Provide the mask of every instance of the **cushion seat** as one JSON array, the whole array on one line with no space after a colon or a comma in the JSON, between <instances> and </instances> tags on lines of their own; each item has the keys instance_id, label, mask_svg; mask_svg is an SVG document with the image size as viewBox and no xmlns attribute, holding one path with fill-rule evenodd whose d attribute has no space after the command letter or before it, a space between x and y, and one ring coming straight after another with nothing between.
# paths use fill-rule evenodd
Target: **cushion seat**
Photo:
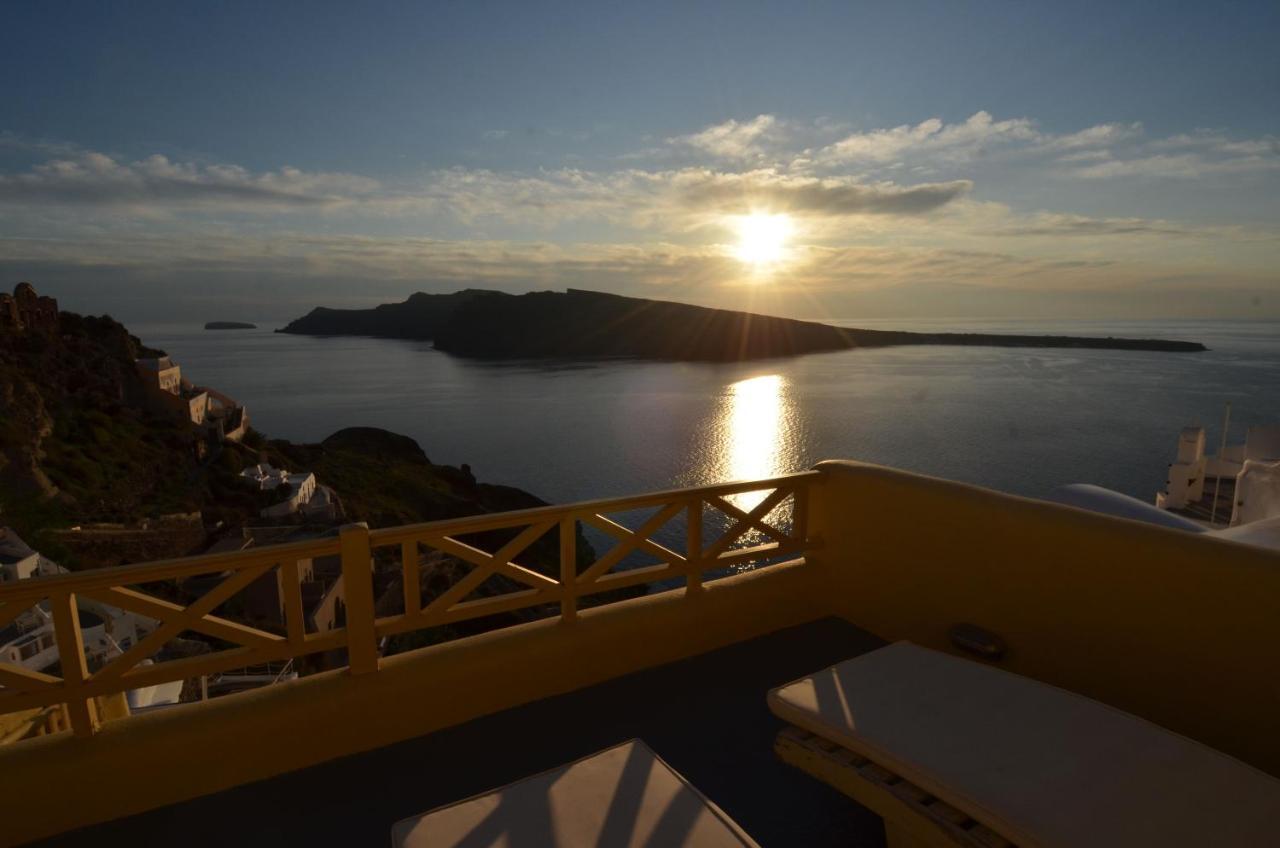
<instances>
[{"instance_id":1,"label":"cushion seat","mask_svg":"<svg viewBox=\"0 0 1280 848\"><path fill-rule=\"evenodd\" d=\"M1025 677L899 641L769 692L770 709L782 719L881 765L1025 848L1032 846L1179 846L1280 844L1280 781L1231 757L1104 704ZM1223 720L1229 720L1229 705L1223 704Z\"/></svg>"},{"instance_id":2,"label":"cushion seat","mask_svg":"<svg viewBox=\"0 0 1280 848\"><path fill-rule=\"evenodd\" d=\"M436 848L470 846L534 848L569 846L687 846L691 848L753 848L757 845L731 819L639 740L632 740L564 766L523 779L506 786L396 823L392 832L392 844L401 848Z\"/></svg>"}]
</instances>

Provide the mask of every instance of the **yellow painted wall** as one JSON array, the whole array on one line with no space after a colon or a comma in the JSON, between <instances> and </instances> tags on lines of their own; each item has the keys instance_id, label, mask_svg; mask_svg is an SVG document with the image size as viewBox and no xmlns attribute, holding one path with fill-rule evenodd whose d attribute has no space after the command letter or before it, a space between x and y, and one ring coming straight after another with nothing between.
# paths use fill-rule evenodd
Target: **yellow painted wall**
<instances>
[{"instance_id":1,"label":"yellow painted wall","mask_svg":"<svg viewBox=\"0 0 1280 848\"><path fill-rule=\"evenodd\" d=\"M421 735L493 712L699 653L823 616L817 572L798 562L715 581L690 597L681 589L583 611L572 625L548 619L383 659L378 672L356 677L339 670L187 707L149 713L105 725L92 739L60 734L0 748L0 844L10 845L161 806ZM31 787L55 787L56 791L31 792Z\"/></svg>"},{"instance_id":2,"label":"yellow painted wall","mask_svg":"<svg viewBox=\"0 0 1280 848\"><path fill-rule=\"evenodd\" d=\"M937 649L951 649L946 631L954 623L967 622L992 630L1008 641L1010 652L1002 667L1091 696L1194 738L1276 774L1280 774L1280 553L1231 543L876 466L826 462L814 517L827 545L810 558L819 560L835 584L842 615L888 640L907 639Z\"/></svg>"}]
</instances>

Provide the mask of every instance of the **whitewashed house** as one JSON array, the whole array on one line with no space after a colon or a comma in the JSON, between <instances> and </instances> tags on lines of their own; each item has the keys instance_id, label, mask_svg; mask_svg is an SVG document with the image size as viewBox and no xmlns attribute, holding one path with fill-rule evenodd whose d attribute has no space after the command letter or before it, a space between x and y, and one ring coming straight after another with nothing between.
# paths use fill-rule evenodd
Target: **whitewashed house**
<instances>
[{"instance_id":1,"label":"whitewashed house","mask_svg":"<svg viewBox=\"0 0 1280 848\"><path fill-rule=\"evenodd\" d=\"M78 600L79 622L82 630L85 655L90 671L94 671L131 647L154 630L158 624L155 620L80 596ZM10 663L31 670L60 674L60 654L56 643L52 616L46 601L26 609L0 630L0 662ZM0 532L0 579L5 582L51 576L66 573L66 569L30 548L11 528L1 527ZM148 691L146 697L155 697Z\"/></svg>"},{"instance_id":2,"label":"whitewashed house","mask_svg":"<svg viewBox=\"0 0 1280 848\"><path fill-rule=\"evenodd\" d=\"M241 476L253 482L260 491L273 491L286 484L293 488L287 498L260 511L262 517L282 517L306 510L317 493L317 480L312 472L290 472L284 469L278 469L267 463L260 463L242 470Z\"/></svg>"}]
</instances>

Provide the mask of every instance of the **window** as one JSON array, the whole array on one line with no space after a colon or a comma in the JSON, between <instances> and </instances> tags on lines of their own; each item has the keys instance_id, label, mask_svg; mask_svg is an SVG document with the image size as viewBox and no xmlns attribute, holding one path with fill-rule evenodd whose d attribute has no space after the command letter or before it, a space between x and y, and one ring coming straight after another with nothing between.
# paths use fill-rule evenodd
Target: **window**
<instances>
[{"instance_id":1,"label":"window","mask_svg":"<svg viewBox=\"0 0 1280 848\"><path fill-rule=\"evenodd\" d=\"M23 660L30 659L40 652L42 648L39 639L32 639L18 646L19 659Z\"/></svg>"}]
</instances>

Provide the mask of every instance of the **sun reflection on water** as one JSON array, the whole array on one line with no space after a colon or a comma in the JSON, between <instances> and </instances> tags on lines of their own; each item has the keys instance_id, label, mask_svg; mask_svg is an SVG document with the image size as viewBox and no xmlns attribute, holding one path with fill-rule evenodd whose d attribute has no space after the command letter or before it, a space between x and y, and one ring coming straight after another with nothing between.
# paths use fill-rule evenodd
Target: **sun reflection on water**
<instances>
[{"instance_id":1,"label":"sun reflection on water","mask_svg":"<svg viewBox=\"0 0 1280 848\"><path fill-rule=\"evenodd\" d=\"M702 467L696 473L696 484L769 478L797 470L801 461L795 409L786 379L777 373L740 380L728 385L705 436ZM727 499L736 507L749 512L769 495L768 490L731 495ZM778 509L789 514L790 507L785 505Z\"/></svg>"},{"instance_id":2,"label":"sun reflection on water","mask_svg":"<svg viewBox=\"0 0 1280 848\"><path fill-rule=\"evenodd\" d=\"M731 480L768 478L781 472L779 433L782 428L783 380L780 375L766 375L743 380L730 385L720 414L721 424L718 442L722 466L719 478ZM728 499L741 509L750 510L764 499L768 492L751 492L732 496Z\"/></svg>"},{"instance_id":3,"label":"sun reflection on water","mask_svg":"<svg viewBox=\"0 0 1280 848\"><path fill-rule=\"evenodd\" d=\"M679 485L702 486L728 482L767 479L803 469L804 458L801 416L787 379L779 374L767 374L739 380L722 387L715 408L695 437L688 472L679 479ZM708 545L738 523L735 518L709 506L705 510L704 539ZM748 513L769 497L771 489L727 495L724 499L738 509ZM789 498L762 517L770 525L785 531L789 530L793 507ZM752 546L769 542L771 538L753 527L733 542L732 548ZM732 570L748 570L756 566L744 562Z\"/></svg>"}]
</instances>

